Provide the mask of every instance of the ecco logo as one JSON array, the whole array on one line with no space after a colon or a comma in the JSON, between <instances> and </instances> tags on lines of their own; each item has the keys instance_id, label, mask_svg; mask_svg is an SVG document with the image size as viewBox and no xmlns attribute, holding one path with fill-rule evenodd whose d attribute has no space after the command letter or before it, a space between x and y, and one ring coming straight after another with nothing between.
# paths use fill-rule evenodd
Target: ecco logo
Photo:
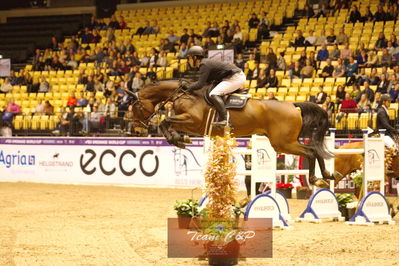
<instances>
[{"instance_id":1,"label":"ecco logo","mask_svg":"<svg viewBox=\"0 0 399 266\"><path fill-rule=\"evenodd\" d=\"M91 149L86 149L84 154L80 155L80 166L82 171L87 175L93 175L96 171L96 167L92 165L92 161L96 159L97 155L95 151ZM154 156L155 162L155 166L150 170L144 168L143 162L145 157L149 155L153 155L155 153L151 150L147 150L141 154L139 161L139 166L140 170L144 175L149 177L154 175L157 171L159 166L159 160L157 155ZM130 156L136 159L136 153L131 150L124 150L119 157L118 164L120 171L126 176L132 176L136 171L136 167L131 170L126 170L127 166L124 165L124 160L125 156ZM117 156L113 150L107 149L102 152L99 157L99 167L102 173L106 175L111 175L115 173L116 169L114 166L112 169L106 169L103 162L105 157L109 158L109 156L116 158ZM84 155L88 154L88 156ZM131 160L128 161L131 162Z\"/></svg>"}]
</instances>

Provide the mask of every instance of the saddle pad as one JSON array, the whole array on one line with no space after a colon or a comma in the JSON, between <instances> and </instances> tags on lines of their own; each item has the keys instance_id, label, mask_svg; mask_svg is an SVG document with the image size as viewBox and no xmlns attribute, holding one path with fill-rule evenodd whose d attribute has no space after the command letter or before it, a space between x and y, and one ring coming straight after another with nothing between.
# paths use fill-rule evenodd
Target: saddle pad
<instances>
[{"instance_id":1,"label":"saddle pad","mask_svg":"<svg viewBox=\"0 0 399 266\"><path fill-rule=\"evenodd\" d=\"M225 102L226 109L240 109L244 107L247 102L249 98L245 95L241 96L233 95L229 95L226 101Z\"/></svg>"}]
</instances>

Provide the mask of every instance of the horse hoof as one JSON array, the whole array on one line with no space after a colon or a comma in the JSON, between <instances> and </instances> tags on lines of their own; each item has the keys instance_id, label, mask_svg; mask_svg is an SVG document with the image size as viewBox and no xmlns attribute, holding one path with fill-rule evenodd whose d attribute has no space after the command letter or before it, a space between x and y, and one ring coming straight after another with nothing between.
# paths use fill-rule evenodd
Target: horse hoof
<instances>
[{"instance_id":1,"label":"horse hoof","mask_svg":"<svg viewBox=\"0 0 399 266\"><path fill-rule=\"evenodd\" d=\"M318 180L315 176L311 176L310 178L309 176L309 182L311 185L315 185L316 181Z\"/></svg>"},{"instance_id":2,"label":"horse hoof","mask_svg":"<svg viewBox=\"0 0 399 266\"><path fill-rule=\"evenodd\" d=\"M188 135L184 135L183 138L183 143L190 144L192 144L192 142L189 136Z\"/></svg>"},{"instance_id":3,"label":"horse hoof","mask_svg":"<svg viewBox=\"0 0 399 266\"><path fill-rule=\"evenodd\" d=\"M180 142L178 142L174 145L177 147L182 149L186 149L184 148L186 147L184 143Z\"/></svg>"},{"instance_id":4,"label":"horse hoof","mask_svg":"<svg viewBox=\"0 0 399 266\"><path fill-rule=\"evenodd\" d=\"M321 179L317 179L316 183L315 181L315 186L319 187L320 188L328 188L330 187L329 182L328 184L325 180Z\"/></svg>"}]
</instances>

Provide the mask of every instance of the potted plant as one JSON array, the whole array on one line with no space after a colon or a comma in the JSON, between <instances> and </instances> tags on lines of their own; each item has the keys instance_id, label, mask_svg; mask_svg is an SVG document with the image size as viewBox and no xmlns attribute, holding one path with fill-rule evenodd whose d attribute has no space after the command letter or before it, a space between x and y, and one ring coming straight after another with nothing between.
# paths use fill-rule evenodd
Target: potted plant
<instances>
[{"instance_id":1,"label":"potted plant","mask_svg":"<svg viewBox=\"0 0 399 266\"><path fill-rule=\"evenodd\" d=\"M311 190L307 187L306 187L301 186L296 188L297 192L297 199L308 199L311 193Z\"/></svg>"},{"instance_id":2,"label":"potted plant","mask_svg":"<svg viewBox=\"0 0 399 266\"><path fill-rule=\"evenodd\" d=\"M189 199L181 201L176 201L176 202L174 206L174 210L176 210L178 218L178 225L180 229L185 229L189 228L189 225L192 217L194 217L198 216L199 212L199 204L197 200Z\"/></svg>"},{"instance_id":3,"label":"potted plant","mask_svg":"<svg viewBox=\"0 0 399 266\"><path fill-rule=\"evenodd\" d=\"M341 194L337 194L337 198L340 212L347 222L354 214L356 209L356 204L354 204L354 199L353 194L347 193L343 193Z\"/></svg>"},{"instance_id":4,"label":"potted plant","mask_svg":"<svg viewBox=\"0 0 399 266\"><path fill-rule=\"evenodd\" d=\"M288 198L292 198L292 191L293 185L289 183L277 183L276 185L277 191L279 191L284 194L285 197Z\"/></svg>"}]
</instances>

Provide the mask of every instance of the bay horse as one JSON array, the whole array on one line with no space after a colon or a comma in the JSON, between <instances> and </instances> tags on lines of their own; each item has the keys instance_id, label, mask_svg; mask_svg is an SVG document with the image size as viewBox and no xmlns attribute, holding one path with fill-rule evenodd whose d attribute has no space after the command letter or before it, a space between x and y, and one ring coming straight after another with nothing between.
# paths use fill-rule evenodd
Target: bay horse
<instances>
[{"instance_id":1,"label":"bay horse","mask_svg":"<svg viewBox=\"0 0 399 266\"><path fill-rule=\"evenodd\" d=\"M325 168L324 160L333 156L326 148L324 144L324 138L329 127L328 116L326 111L316 104L308 102L294 103L249 98L247 104L241 109L230 109L229 114L233 127L231 131L232 136L236 137L249 136L255 134L267 136L276 152L303 156L309 159L309 178L311 183L323 185L324 181L333 178ZM181 148L185 147L184 143L190 143L188 136L182 136L177 131L201 136L205 135L208 124L208 114L211 108L204 99L204 95L208 87L189 93L182 90L178 80L160 81L147 85L137 93L132 103L135 116L134 121L135 126L142 125L146 126L157 111L155 106L169 102L173 102L174 116L168 117L160 123L159 127L168 142ZM323 176L323 180L315 178L315 165L316 159L319 163L321 172ZM214 127L210 136L223 136L225 130ZM299 142L299 137L310 138L306 145Z\"/></svg>"}]
</instances>

